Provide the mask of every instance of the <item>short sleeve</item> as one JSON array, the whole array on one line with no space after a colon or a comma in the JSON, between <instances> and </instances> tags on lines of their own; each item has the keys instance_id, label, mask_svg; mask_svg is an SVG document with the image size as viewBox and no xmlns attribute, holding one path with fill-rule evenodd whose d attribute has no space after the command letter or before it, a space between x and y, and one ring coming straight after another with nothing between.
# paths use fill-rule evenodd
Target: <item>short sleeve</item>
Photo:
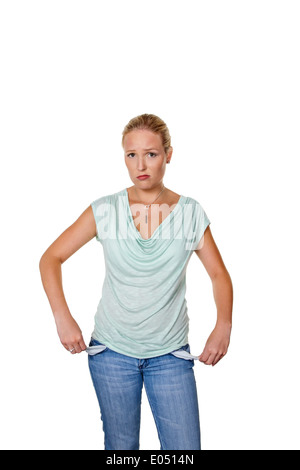
<instances>
[{"instance_id":1,"label":"short sleeve","mask_svg":"<svg viewBox=\"0 0 300 470\"><path fill-rule=\"evenodd\" d=\"M106 214L107 208L106 201L106 197L104 196L93 201L91 204L96 225L97 232L96 233L96 240L102 243L102 238L101 234L102 228Z\"/></svg>"},{"instance_id":2,"label":"short sleeve","mask_svg":"<svg viewBox=\"0 0 300 470\"><path fill-rule=\"evenodd\" d=\"M189 204L191 204L191 210L192 214L191 221L191 232L189 238L188 244L187 246L189 250L193 251L201 247L200 242L206 229L211 222L201 204L196 200L192 198L189 198Z\"/></svg>"},{"instance_id":3,"label":"short sleeve","mask_svg":"<svg viewBox=\"0 0 300 470\"><path fill-rule=\"evenodd\" d=\"M206 229L210 224L211 222L202 206L197 202L195 210L196 211L195 218L196 223L195 230L195 246L194 250L198 249L201 247L199 245L204 233Z\"/></svg>"}]
</instances>

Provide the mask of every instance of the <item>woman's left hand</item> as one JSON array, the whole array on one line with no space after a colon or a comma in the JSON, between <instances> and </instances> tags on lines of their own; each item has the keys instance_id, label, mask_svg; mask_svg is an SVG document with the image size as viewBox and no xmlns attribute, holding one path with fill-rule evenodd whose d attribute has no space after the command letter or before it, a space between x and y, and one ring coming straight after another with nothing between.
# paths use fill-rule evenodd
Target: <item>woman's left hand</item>
<instances>
[{"instance_id":1,"label":"woman's left hand","mask_svg":"<svg viewBox=\"0 0 300 470\"><path fill-rule=\"evenodd\" d=\"M203 362L204 364L209 365L215 366L226 354L229 346L231 333L231 324L217 323L216 326L209 337L207 341L204 349L202 353L199 357L199 361Z\"/></svg>"}]
</instances>

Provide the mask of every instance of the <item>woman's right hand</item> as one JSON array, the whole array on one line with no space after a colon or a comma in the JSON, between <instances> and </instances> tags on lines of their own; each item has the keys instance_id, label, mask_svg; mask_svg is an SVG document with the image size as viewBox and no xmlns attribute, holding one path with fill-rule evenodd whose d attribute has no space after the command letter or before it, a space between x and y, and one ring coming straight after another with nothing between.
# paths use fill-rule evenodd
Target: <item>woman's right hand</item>
<instances>
[{"instance_id":1,"label":"woman's right hand","mask_svg":"<svg viewBox=\"0 0 300 470\"><path fill-rule=\"evenodd\" d=\"M55 317L55 320L59 337L61 342L65 348L67 350L73 354L80 353L87 349L83 338L82 333L77 323L71 315L72 314L64 314Z\"/></svg>"}]
</instances>

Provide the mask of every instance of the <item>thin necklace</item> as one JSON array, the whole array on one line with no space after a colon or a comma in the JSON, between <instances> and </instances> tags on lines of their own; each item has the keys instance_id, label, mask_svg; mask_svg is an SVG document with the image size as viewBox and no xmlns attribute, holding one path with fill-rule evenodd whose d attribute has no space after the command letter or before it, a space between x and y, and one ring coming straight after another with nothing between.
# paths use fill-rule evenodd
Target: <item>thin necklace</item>
<instances>
[{"instance_id":1,"label":"thin necklace","mask_svg":"<svg viewBox=\"0 0 300 470\"><path fill-rule=\"evenodd\" d=\"M151 201L153 202L149 204L145 204L143 203L147 212L146 213L145 219L145 223L147 223L148 217L148 211L150 206L157 200L160 195L164 190L165 188L163 184L163 188L162 190L154 200L155 201ZM136 193L136 189L135 187L135 191Z\"/></svg>"}]
</instances>

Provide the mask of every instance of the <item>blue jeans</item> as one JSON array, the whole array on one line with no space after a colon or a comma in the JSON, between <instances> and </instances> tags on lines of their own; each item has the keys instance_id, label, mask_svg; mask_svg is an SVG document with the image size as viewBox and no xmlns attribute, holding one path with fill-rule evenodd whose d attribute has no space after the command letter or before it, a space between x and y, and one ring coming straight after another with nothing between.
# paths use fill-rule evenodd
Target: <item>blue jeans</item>
<instances>
[{"instance_id":1,"label":"blue jeans","mask_svg":"<svg viewBox=\"0 0 300 470\"><path fill-rule=\"evenodd\" d=\"M139 450L142 387L144 382L146 392L155 422L161 446L160 450L201 450L199 413L197 391L193 368L195 360L186 360L175 356L170 353L147 359L140 359L127 356L107 348L103 351L93 356L88 355L89 368L99 404L103 425L105 450ZM102 344L92 338L89 347ZM190 352L189 344L179 348Z\"/></svg>"}]
</instances>

